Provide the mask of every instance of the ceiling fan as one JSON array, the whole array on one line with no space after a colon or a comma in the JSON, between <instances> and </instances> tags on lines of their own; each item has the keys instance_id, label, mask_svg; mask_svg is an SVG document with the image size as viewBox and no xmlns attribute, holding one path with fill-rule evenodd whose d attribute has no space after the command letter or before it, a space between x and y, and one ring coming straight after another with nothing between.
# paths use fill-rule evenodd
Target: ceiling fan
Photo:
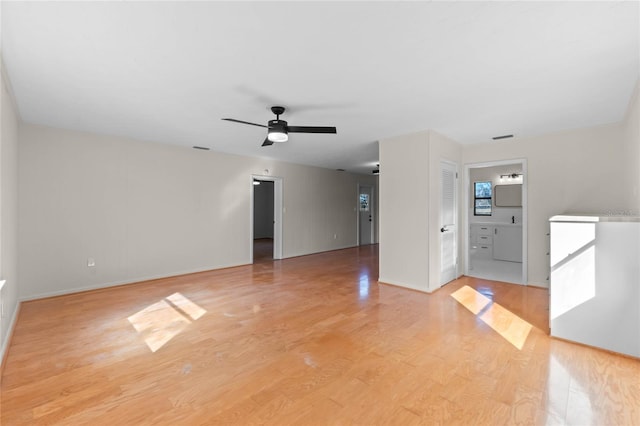
<instances>
[{"instance_id":1,"label":"ceiling fan","mask_svg":"<svg viewBox=\"0 0 640 426\"><path fill-rule=\"evenodd\" d=\"M223 118L223 120L245 124L267 128L268 132L267 137L261 146L268 146L274 143L286 142L288 139L288 133L329 133L336 134L337 132L336 127L293 126L289 126L287 122L288 121L280 120L280 115L284 113L285 108L281 106L274 106L270 109L276 116L276 120L269 120L268 125L264 125L230 118Z\"/></svg>"}]
</instances>

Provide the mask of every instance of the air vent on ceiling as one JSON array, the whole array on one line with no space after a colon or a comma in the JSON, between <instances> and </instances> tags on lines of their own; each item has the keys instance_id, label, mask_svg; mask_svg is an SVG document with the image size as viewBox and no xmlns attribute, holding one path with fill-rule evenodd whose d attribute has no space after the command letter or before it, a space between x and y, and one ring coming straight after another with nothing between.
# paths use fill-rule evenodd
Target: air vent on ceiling
<instances>
[{"instance_id":1,"label":"air vent on ceiling","mask_svg":"<svg viewBox=\"0 0 640 426\"><path fill-rule=\"evenodd\" d=\"M502 139L513 138L513 135L511 134L508 135L496 136L491 139L495 140L499 140Z\"/></svg>"},{"instance_id":2,"label":"air vent on ceiling","mask_svg":"<svg viewBox=\"0 0 640 426\"><path fill-rule=\"evenodd\" d=\"M207 151L211 149L207 147L197 146L193 146L194 149L204 150L208 150Z\"/></svg>"}]
</instances>

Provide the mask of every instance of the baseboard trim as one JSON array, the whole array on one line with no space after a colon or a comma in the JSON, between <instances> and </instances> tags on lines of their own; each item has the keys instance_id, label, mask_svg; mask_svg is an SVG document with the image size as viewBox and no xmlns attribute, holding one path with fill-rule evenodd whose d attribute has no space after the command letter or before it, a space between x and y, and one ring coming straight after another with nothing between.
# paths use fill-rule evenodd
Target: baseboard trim
<instances>
[{"instance_id":1,"label":"baseboard trim","mask_svg":"<svg viewBox=\"0 0 640 426\"><path fill-rule=\"evenodd\" d=\"M298 257L308 256L325 253L336 251L351 249L361 247L357 245L349 245L343 246L328 249L316 252L309 252L293 253L285 255L279 260L290 259ZM376 244L371 244L374 245Z\"/></svg>"},{"instance_id":2,"label":"baseboard trim","mask_svg":"<svg viewBox=\"0 0 640 426\"><path fill-rule=\"evenodd\" d=\"M0 350L0 376L3 374L7 356L8 350L10 347L18 317L22 302L18 301L10 322L6 338L5 339Z\"/></svg>"},{"instance_id":3,"label":"baseboard trim","mask_svg":"<svg viewBox=\"0 0 640 426\"><path fill-rule=\"evenodd\" d=\"M553 339L564 342L574 344L588 348L597 350L605 352L611 354L634 360L640 361L640 357L636 357L636 356L607 349L575 341L551 335L548 336Z\"/></svg>"},{"instance_id":4,"label":"baseboard trim","mask_svg":"<svg viewBox=\"0 0 640 426\"><path fill-rule=\"evenodd\" d=\"M526 284L527 287L530 287L540 289L549 290L549 287L536 284Z\"/></svg>"},{"instance_id":5,"label":"baseboard trim","mask_svg":"<svg viewBox=\"0 0 640 426\"><path fill-rule=\"evenodd\" d=\"M20 302L25 302L51 298L73 294L94 291L116 287L141 283L149 281L157 280L193 274L226 269L249 265L248 263L241 263L227 266L184 271L184 272L171 273L167 275L162 275L134 278L125 280L99 284L91 286L79 287L57 291L37 294L20 298Z\"/></svg>"},{"instance_id":6,"label":"baseboard trim","mask_svg":"<svg viewBox=\"0 0 640 426\"><path fill-rule=\"evenodd\" d=\"M382 277L378 278L378 283L381 284L405 289L422 293L428 294L432 293L431 291L411 285L405 283L401 283L396 281L389 280Z\"/></svg>"}]
</instances>

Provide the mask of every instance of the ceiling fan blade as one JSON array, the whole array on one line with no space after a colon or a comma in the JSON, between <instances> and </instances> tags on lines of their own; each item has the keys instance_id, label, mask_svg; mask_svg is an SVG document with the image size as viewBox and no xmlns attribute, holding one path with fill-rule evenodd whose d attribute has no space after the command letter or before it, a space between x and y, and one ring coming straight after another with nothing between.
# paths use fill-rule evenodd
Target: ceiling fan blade
<instances>
[{"instance_id":1,"label":"ceiling fan blade","mask_svg":"<svg viewBox=\"0 0 640 426\"><path fill-rule=\"evenodd\" d=\"M330 133L334 134L337 133L336 127L325 127L303 126L288 126L287 129L289 133Z\"/></svg>"},{"instance_id":2,"label":"ceiling fan blade","mask_svg":"<svg viewBox=\"0 0 640 426\"><path fill-rule=\"evenodd\" d=\"M267 137L261 146L268 146L273 145L274 142L270 141Z\"/></svg>"},{"instance_id":3,"label":"ceiling fan blade","mask_svg":"<svg viewBox=\"0 0 640 426\"><path fill-rule=\"evenodd\" d=\"M246 121L238 120L230 118L223 118L222 120L234 122L238 123L251 125L266 128L268 128L268 126L260 124L248 122Z\"/></svg>"}]
</instances>

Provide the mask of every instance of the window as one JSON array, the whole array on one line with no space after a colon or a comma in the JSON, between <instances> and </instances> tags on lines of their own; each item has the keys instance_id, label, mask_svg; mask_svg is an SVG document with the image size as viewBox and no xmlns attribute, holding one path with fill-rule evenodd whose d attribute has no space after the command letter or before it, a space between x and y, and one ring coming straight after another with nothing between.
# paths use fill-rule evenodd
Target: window
<instances>
[{"instance_id":1,"label":"window","mask_svg":"<svg viewBox=\"0 0 640 426\"><path fill-rule=\"evenodd\" d=\"M474 216L491 216L492 212L492 184L489 180L488 182L474 182Z\"/></svg>"},{"instance_id":2,"label":"window","mask_svg":"<svg viewBox=\"0 0 640 426\"><path fill-rule=\"evenodd\" d=\"M369 194L360 194L360 211L369 211Z\"/></svg>"}]
</instances>

